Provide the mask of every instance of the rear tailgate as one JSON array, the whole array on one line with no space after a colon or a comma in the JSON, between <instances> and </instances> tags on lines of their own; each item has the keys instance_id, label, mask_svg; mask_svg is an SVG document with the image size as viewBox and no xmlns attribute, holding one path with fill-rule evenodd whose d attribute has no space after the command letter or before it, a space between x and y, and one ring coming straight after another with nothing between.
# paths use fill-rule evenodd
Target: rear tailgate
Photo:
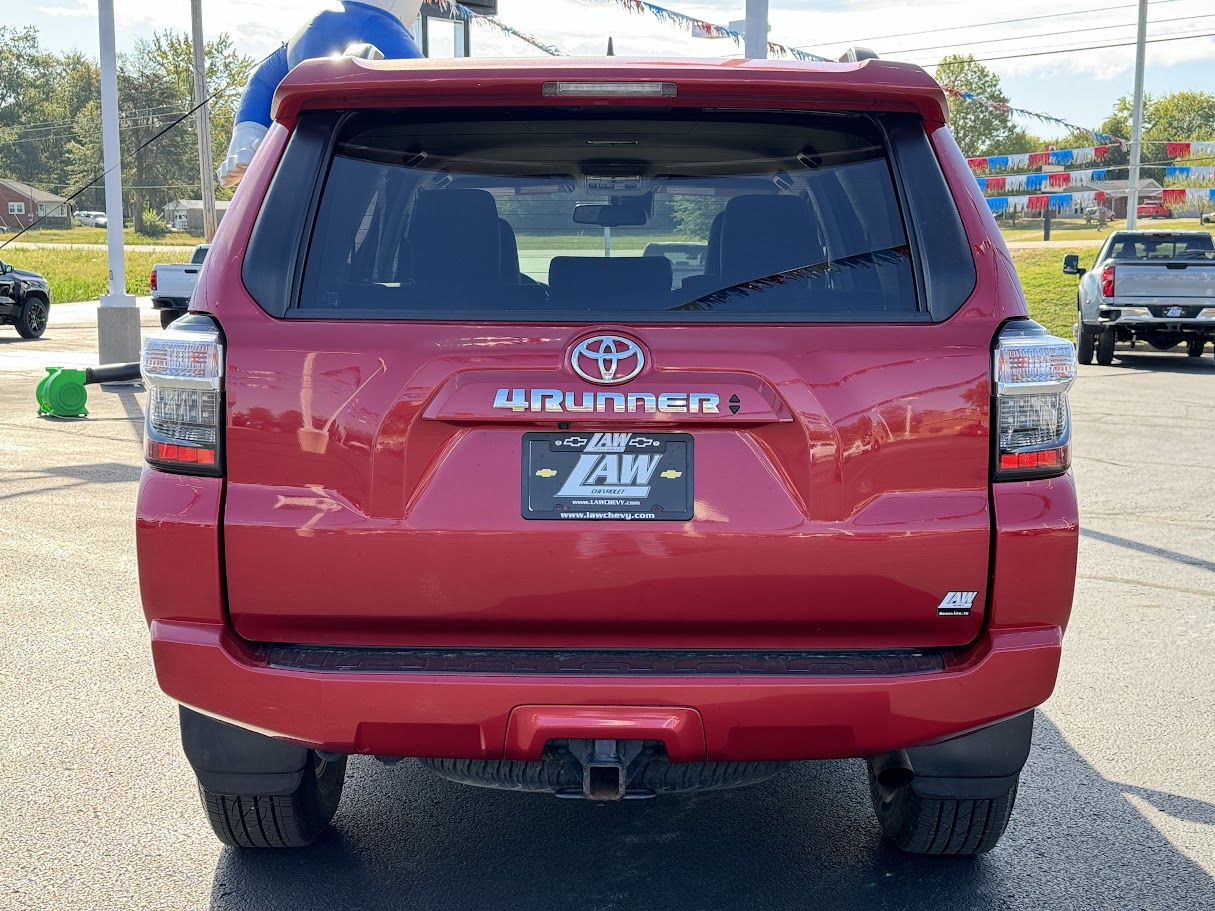
<instances>
[{"instance_id":1,"label":"rear tailgate","mask_svg":"<svg viewBox=\"0 0 1215 911\"><path fill-rule=\"evenodd\" d=\"M1188 302L1208 306L1215 304L1215 262L1188 260L1115 263L1116 278L1115 297L1140 302L1136 299L1159 300L1180 304Z\"/></svg>"},{"instance_id":2,"label":"rear tailgate","mask_svg":"<svg viewBox=\"0 0 1215 911\"><path fill-rule=\"evenodd\" d=\"M162 298L171 298L190 299L195 289L201 266L192 264L156 264L154 268L156 275L156 283L155 296Z\"/></svg>"},{"instance_id":3,"label":"rear tailgate","mask_svg":"<svg viewBox=\"0 0 1215 911\"><path fill-rule=\"evenodd\" d=\"M972 641L981 626L988 568L989 345L942 327L788 327L776 342L768 329L650 327L633 333L659 366L655 375L626 387L633 394L714 391L724 413L695 416L623 414L591 421L573 414L572 431L689 432L694 438L695 517L688 522L538 521L520 517L523 434L559 427L548 415L500 413L492 408L498 388L551 389L582 396L589 387L560 368L584 328L293 325L229 336L229 414L225 549L231 617L249 640L355 644L780 648L956 645ZM951 590L979 593L968 616L941 616L937 608ZM736 396L743 406L735 417L724 404ZM737 369L740 351L750 352L745 373Z\"/></svg>"},{"instance_id":4,"label":"rear tailgate","mask_svg":"<svg viewBox=\"0 0 1215 911\"><path fill-rule=\"evenodd\" d=\"M815 119L677 108L613 123L607 114L506 112L512 133L489 149L477 132L502 112L373 115L345 124L334 153L332 119L301 117L246 254L243 273L209 279L205 303L226 330L227 408L224 544L229 613L239 635L254 641L353 645L701 648L916 648L971 643L982 627L989 572L991 344L1004 308L1019 297L1006 260L988 243L972 251L918 114ZM629 434L659 449L664 460L628 463L644 518L525 519L555 502L535 484L569 482L573 468L530 461L536 433L566 434L582 448L603 433ZM573 203L593 202L595 193L651 209L646 229L613 229L610 263L598 235L556 235L551 217L568 226ZM642 289L655 270L641 251L652 242L707 244L706 275ZM608 335L633 345L645 363L622 385L575 369L579 350L603 353ZM868 109L941 110L933 91L904 80L884 98L865 85ZM312 232L307 263L295 279L281 258L296 247L268 226L301 223ZM337 79L318 87L362 104L391 89L384 67L370 67L377 83L361 95ZM821 105L838 111L862 90L835 82ZM689 484L690 502L655 500L657 484ZM301 179L320 171L330 176L315 200L300 193ZM764 92L753 74L730 74L732 92ZM602 463L582 483L626 484ZM655 515L654 502L687 506L690 519ZM574 148L599 155L592 166L559 157ZM728 289L748 257L756 262L742 289ZM648 202L633 193L659 177L667 181ZM307 101L279 94L290 122ZM724 221L695 199L704 184ZM690 201L667 209L663 193ZM986 262L977 287L973 255ZM565 286L563 275L598 278ZM426 82L411 100L427 105ZM827 131L804 142L799 130Z\"/></svg>"}]
</instances>

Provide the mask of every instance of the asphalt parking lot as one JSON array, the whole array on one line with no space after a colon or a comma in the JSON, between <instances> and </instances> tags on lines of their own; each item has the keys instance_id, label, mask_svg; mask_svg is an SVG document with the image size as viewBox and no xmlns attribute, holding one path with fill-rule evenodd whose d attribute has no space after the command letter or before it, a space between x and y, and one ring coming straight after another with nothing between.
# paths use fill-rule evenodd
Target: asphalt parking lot
<instances>
[{"instance_id":1,"label":"asphalt parking lot","mask_svg":"<svg viewBox=\"0 0 1215 911\"><path fill-rule=\"evenodd\" d=\"M132 515L141 462L142 392L91 389L89 420L55 421L36 417L32 390L45 365L79 359L96 344L87 311L56 311L44 340L22 343L10 329L0 330L0 606L0 728L5 734L0 776L5 808L0 831L0 909L445 909L887 909L1215 909L1215 358L1121 351L1114 367L1084 367L1073 394L1076 466L1084 526L1075 610L1056 694L1038 715L1034 747L1008 834L993 854L973 859L913 858L883 845L873 821L859 762L803 763L762 786L725 794L601 805L466 788L438 780L410 762L388 768L368 759L353 759L334 832L318 846L294 853L222 850L206 827L177 738L174 708L155 685L139 603Z\"/></svg>"}]
</instances>

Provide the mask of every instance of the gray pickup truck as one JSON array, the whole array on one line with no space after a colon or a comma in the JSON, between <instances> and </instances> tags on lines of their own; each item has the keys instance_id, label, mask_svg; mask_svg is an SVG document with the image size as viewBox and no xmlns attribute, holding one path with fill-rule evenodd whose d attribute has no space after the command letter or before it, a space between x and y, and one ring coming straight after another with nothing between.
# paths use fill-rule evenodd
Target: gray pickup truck
<instances>
[{"instance_id":1,"label":"gray pickup truck","mask_svg":"<svg viewBox=\"0 0 1215 911\"><path fill-rule=\"evenodd\" d=\"M1200 357L1208 340L1215 341L1215 243L1210 233L1203 231L1122 231L1112 234L1100 250L1091 269L1080 268L1078 254L1064 256L1063 273L1079 275L1075 332L1080 364L1090 364L1095 356L1098 365L1112 364L1116 342L1144 342L1159 350L1168 350L1184 342L1190 357Z\"/></svg>"}]
</instances>

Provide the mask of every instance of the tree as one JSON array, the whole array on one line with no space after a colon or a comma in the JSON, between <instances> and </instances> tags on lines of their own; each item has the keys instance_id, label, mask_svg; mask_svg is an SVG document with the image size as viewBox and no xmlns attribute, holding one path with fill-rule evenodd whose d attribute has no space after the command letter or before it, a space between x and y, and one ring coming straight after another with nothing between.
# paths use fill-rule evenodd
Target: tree
<instances>
[{"instance_id":1,"label":"tree","mask_svg":"<svg viewBox=\"0 0 1215 911\"><path fill-rule=\"evenodd\" d=\"M55 54L42 50L36 29L0 27L0 59L20 61L20 66L0 66L0 174L67 196L97 177L103 169L98 62L77 52ZM125 198L124 211L133 213L141 228L145 206L157 210L170 199L198 195L199 171L194 118L188 118L136 154L135 150L194 107L191 44L184 34L164 32L142 42L119 60L119 108ZM227 34L207 44L208 90L217 94L210 106L213 157L223 156L229 140L237 102L252 60L236 52ZM105 197L100 183L79 196L78 207L101 208Z\"/></svg>"},{"instance_id":2,"label":"tree","mask_svg":"<svg viewBox=\"0 0 1215 911\"><path fill-rule=\"evenodd\" d=\"M707 240L715 217L723 208L725 200L714 196L678 195L673 199L673 215L675 223L684 234L702 238Z\"/></svg>"},{"instance_id":3,"label":"tree","mask_svg":"<svg viewBox=\"0 0 1215 911\"><path fill-rule=\"evenodd\" d=\"M214 96L209 106L213 162L219 163L226 153L235 119L235 114L241 91L254 64L253 59L236 51L230 37L226 33L206 43L205 52L207 90ZM167 30L154 34L151 40L138 42L135 53L148 56L172 79L182 97L190 100L186 110L195 106L200 99L194 99L192 41L186 34ZM197 138L194 138L195 150L190 157L194 174L198 174ZM195 135L195 124L192 118L188 129Z\"/></svg>"},{"instance_id":4,"label":"tree","mask_svg":"<svg viewBox=\"0 0 1215 911\"><path fill-rule=\"evenodd\" d=\"M1041 148L1040 141L1015 124L1009 115L1003 114L982 103L949 96L948 100L950 115L950 129L963 152L969 157L977 157L1035 151ZM974 56L952 54L943 58L936 68L936 78L942 85L977 94L993 101L1007 103L1009 98L1002 92L999 76L975 60Z\"/></svg>"}]
</instances>

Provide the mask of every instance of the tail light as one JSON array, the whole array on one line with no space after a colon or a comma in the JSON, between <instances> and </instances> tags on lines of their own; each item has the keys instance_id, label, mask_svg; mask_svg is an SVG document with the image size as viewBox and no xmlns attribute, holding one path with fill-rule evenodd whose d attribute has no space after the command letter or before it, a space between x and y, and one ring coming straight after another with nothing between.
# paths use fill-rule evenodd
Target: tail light
<instances>
[{"instance_id":1,"label":"tail light","mask_svg":"<svg viewBox=\"0 0 1215 911\"><path fill-rule=\"evenodd\" d=\"M152 334L145 340L141 358L141 371L148 394L146 425L146 461L156 468L177 473L222 475L222 437L223 345L218 325L209 317L192 313L175 321L170 329Z\"/></svg>"},{"instance_id":2,"label":"tail light","mask_svg":"<svg viewBox=\"0 0 1215 911\"><path fill-rule=\"evenodd\" d=\"M150 272L149 279L150 288L153 292L157 290L157 279L156 270L153 268Z\"/></svg>"},{"instance_id":3,"label":"tail light","mask_svg":"<svg viewBox=\"0 0 1215 911\"><path fill-rule=\"evenodd\" d=\"M1115 266L1111 264L1103 267L1100 278L1102 296L1108 298L1114 297L1115 291Z\"/></svg>"},{"instance_id":4,"label":"tail light","mask_svg":"<svg viewBox=\"0 0 1215 911\"><path fill-rule=\"evenodd\" d=\"M1038 323L1026 319L1006 324L997 339L994 352L994 376L996 392L996 464L994 474L996 480L1038 478L1062 475L1070 465L1070 414L1067 393L1076 376L1076 353L1071 341L1052 336Z\"/></svg>"}]
</instances>

